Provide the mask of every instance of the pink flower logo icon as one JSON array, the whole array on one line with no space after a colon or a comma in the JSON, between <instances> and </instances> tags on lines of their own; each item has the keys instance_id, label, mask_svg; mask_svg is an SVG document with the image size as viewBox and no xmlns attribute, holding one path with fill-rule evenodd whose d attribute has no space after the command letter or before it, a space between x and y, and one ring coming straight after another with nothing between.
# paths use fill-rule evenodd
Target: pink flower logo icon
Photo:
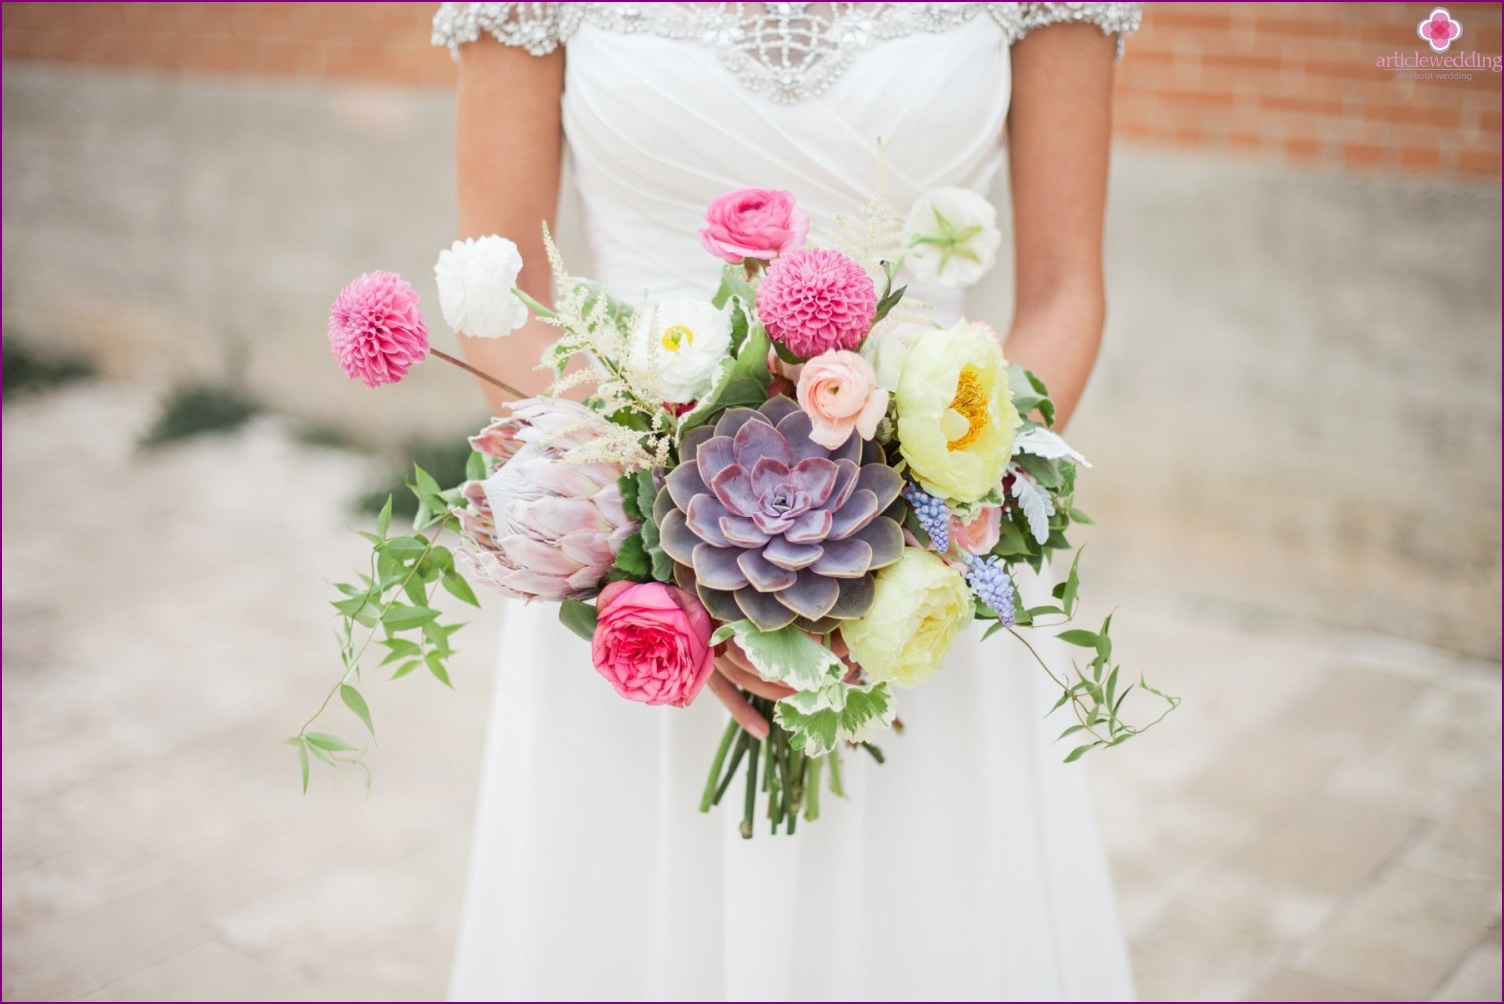
<instances>
[{"instance_id":1,"label":"pink flower logo icon","mask_svg":"<svg viewBox=\"0 0 1504 1004\"><path fill-rule=\"evenodd\" d=\"M1444 52L1462 33L1462 26L1460 22L1452 18L1446 8L1436 7L1426 19L1420 22L1417 28L1418 36L1427 41L1434 52Z\"/></svg>"}]
</instances>

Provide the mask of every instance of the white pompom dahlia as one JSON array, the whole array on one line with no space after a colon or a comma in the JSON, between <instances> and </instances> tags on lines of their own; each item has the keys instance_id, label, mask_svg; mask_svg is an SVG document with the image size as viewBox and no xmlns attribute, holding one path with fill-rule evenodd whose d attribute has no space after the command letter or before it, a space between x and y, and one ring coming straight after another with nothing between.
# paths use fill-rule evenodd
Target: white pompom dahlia
<instances>
[{"instance_id":1,"label":"white pompom dahlia","mask_svg":"<svg viewBox=\"0 0 1504 1004\"><path fill-rule=\"evenodd\" d=\"M445 320L457 334L482 338L501 338L522 326L527 321L527 308L513 292L523 263L517 246L510 240L496 235L459 241L440 253L435 269L442 313Z\"/></svg>"}]
</instances>

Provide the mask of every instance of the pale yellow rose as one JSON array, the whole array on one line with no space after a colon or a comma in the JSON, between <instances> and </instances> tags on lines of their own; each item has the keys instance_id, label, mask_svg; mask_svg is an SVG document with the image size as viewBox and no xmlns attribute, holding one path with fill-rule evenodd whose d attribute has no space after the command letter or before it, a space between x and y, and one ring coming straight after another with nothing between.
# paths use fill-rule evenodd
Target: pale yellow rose
<instances>
[{"instance_id":1,"label":"pale yellow rose","mask_svg":"<svg viewBox=\"0 0 1504 1004\"><path fill-rule=\"evenodd\" d=\"M964 321L950 328L931 331L919 338L905 359L894 397L900 450L921 487L931 495L963 502L976 501L998 486L1012 455L1014 434L1021 421L1012 400L1005 360L998 345L982 330Z\"/></svg>"},{"instance_id":2,"label":"pale yellow rose","mask_svg":"<svg viewBox=\"0 0 1504 1004\"><path fill-rule=\"evenodd\" d=\"M871 609L863 618L842 622L841 635L854 659L874 681L889 681L898 686L911 686L922 682L939 669L959 630L972 619L975 606L963 577L932 552L906 546L897 562L882 569L875 576L875 599Z\"/></svg>"}]
</instances>

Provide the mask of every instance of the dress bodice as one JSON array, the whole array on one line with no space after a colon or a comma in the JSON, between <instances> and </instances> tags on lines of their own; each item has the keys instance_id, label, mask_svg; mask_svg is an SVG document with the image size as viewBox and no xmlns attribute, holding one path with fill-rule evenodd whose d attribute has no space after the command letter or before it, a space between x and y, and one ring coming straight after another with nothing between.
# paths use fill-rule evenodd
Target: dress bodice
<instances>
[{"instance_id":1,"label":"dress bodice","mask_svg":"<svg viewBox=\"0 0 1504 1004\"><path fill-rule=\"evenodd\" d=\"M435 20L435 42L457 48L484 32L540 55L567 46L562 119L583 210L593 276L630 302L651 295L709 295L721 264L703 252L696 237L706 204L726 191L749 186L789 189L813 220L816 237L834 227L836 213L858 216L875 192L879 142L887 172L886 201L901 214L927 189L956 186L987 193L1003 161L1003 129L1010 98L1009 46L1034 26L1058 20L1086 20L1119 35L1137 27L1137 4L799 3L444 4ZM953 291L915 289L918 297L952 314L962 306Z\"/></svg>"}]
</instances>

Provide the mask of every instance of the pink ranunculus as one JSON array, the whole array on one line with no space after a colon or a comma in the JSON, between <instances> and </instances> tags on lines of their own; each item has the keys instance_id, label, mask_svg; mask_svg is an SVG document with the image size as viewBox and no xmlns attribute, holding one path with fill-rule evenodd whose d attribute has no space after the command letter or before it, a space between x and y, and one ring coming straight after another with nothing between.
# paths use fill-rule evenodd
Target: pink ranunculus
<instances>
[{"instance_id":1,"label":"pink ranunculus","mask_svg":"<svg viewBox=\"0 0 1504 1004\"><path fill-rule=\"evenodd\" d=\"M848 439L853 429L864 439L869 440L874 437L879 422L886 413L889 393L877 387L875 371L869 362L855 352L846 349L821 353L804 364L798 380L797 400L812 422L811 441L830 449L837 449Z\"/></svg>"},{"instance_id":2,"label":"pink ranunculus","mask_svg":"<svg viewBox=\"0 0 1504 1004\"><path fill-rule=\"evenodd\" d=\"M951 540L965 553L974 556L981 556L990 552L999 543L1002 506L988 506L980 511L969 523L964 523L955 517L951 517L949 531Z\"/></svg>"},{"instance_id":3,"label":"pink ranunculus","mask_svg":"<svg viewBox=\"0 0 1504 1004\"><path fill-rule=\"evenodd\" d=\"M405 376L410 366L425 359L430 349L427 330L418 308L418 293L395 273L375 271L356 278L340 292L331 310L328 326L328 335L332 351L340 365L352 379L359 379L371 387L398 382Z\"/></svg>"},{"instance_id":4,"label":"pink ranunculus","mask_svg":"<svg viewBox=\"0 0 1504 1004\"><path fill-rule=\"evenodd\" d=\"M616 580L601 590L597 602L598 619L592 642L592 658L597 669L625 699L643 703L684 707L692 702L713 672L714 652L708 642L713 631L713 621L696 595L658 582L640 583Z\"/></svg>"},{"instance_id":5,"label":"pink ranunculus","mask_svg":"<svg viewBox=\"0 0 1504 1004\"><path fill-rule=\"evenodd\" d=\"M807 236L810 225L808 216L796 208L792 194L782 190L747 188L725 194L712 201L705 214L708 226L700 231L703 247L713 255L728 262L739 263L748 258L766 261L801 246Z\"/></svg>"},{"instance_id":6,"label":"pink ranunculus","mask_svg":"<svg viewBox=\"0 0 1504 1004\"><path fill-rule=\"evenodd\" d=\"M755 308L770 337L805 360L828 350L857 348L872 327L878 302L873 280L857 262L836 251L820 248L803 248L778 258L769 268L756 294Z\"/></svg>"}]
</instances>

